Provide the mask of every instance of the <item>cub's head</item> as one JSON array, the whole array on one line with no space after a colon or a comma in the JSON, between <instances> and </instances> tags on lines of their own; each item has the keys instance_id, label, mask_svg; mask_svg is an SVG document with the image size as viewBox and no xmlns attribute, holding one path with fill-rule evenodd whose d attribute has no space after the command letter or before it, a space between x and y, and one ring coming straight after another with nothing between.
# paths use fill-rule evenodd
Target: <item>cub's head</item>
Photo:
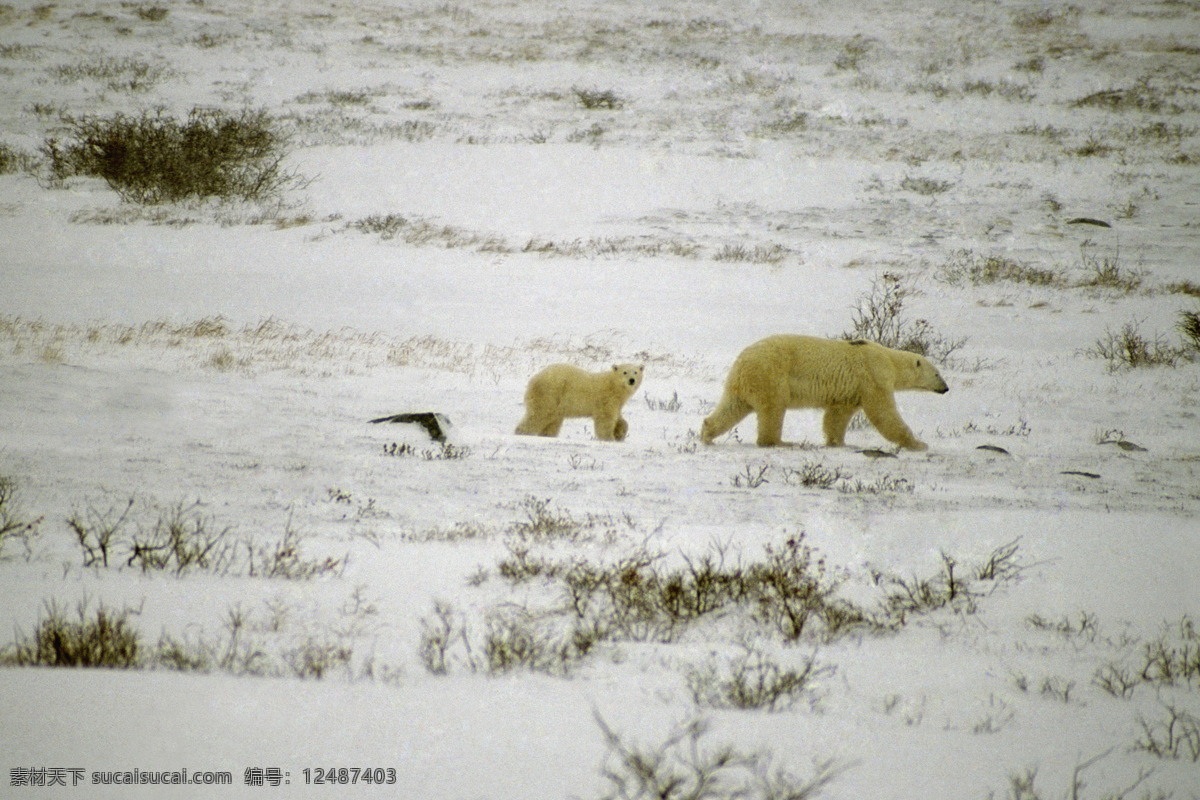
<instances>
[{"instance_id":1,"label":"cub's head","mask_svg":"<svg viewBox=\"0 0 1200 800\"><path fill-rule=\"evenodd\" d=\"M904 353L901 357L903 359L902 370L904 377L905 388L930 391L942 394L948 392L948 386L938 371L928 359L920 355L909 353Z\"/></svg>"},{"instance_id":2,"label":"cub's head","mask_svg":"<svg viewBox=\"0 0 1200 800\"><path fill-rule=\"evenodd\" d=\"M622 386L626 387L629 393L635 392L642 380L643 374L643 365L637 364L614 364L612 367L614 374L619 375Z\"/></svg>"}]
</instances>

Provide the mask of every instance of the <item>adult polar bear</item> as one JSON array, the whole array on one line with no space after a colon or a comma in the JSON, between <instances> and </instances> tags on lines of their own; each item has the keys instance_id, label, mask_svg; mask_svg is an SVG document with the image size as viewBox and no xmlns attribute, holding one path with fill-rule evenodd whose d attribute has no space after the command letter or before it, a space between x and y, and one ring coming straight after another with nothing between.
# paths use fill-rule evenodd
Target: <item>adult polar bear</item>
<instances>
[{"instance_id":1,"label":"adult polar bear","mask_svg":"<svg viewBox=\"0 0 1200 800\"><path fill-rule=\"evenodd\" d=\"M915 437L896 411L893 393L904 390L926 390L944 394L949 389L935 367L924 357L864 340L837 340L786 334L767 337L747 347L736 359L727 377L723 395L715 411L702 422L701 439L708 445L752 412L757 415L759 446L780 445L785 411L790 408L823 408L826 443L830 446L843 446L846 428L853 414L861 408L869 420L885 438L905 449L924 450L928 447Z\"/></svg>"}]
</instances>

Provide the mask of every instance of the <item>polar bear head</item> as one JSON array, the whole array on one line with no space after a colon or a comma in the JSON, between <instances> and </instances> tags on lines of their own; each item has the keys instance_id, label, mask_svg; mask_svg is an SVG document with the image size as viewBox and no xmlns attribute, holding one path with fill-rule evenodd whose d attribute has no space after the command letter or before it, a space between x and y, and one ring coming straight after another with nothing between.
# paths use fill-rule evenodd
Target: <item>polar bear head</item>
<instances>
[{"instance_id":1,"label":"polar bear head","mask_svg":"<svg viewBox=\"0 0 1200 800\"><path fill-rule=\"evenodd\" d=\"M896 356L900 362L897 366L897 380L896 389L926 390L942 394L948 392L948 386L938 371L928 359L923 356L898 350Z\"/></svg>"},{"instance_id":2,"label":"polar bear head","mask_svg":"<svg viewBox=\"0 0 1200 800\"><path fill-rule=\"evenodd\" d=\"M619 376L621 385L625 387L630 394L636 391L642 380L644 368L641 364L614 364L612 367L613 373Z\"/></svg>"}]
</instances>

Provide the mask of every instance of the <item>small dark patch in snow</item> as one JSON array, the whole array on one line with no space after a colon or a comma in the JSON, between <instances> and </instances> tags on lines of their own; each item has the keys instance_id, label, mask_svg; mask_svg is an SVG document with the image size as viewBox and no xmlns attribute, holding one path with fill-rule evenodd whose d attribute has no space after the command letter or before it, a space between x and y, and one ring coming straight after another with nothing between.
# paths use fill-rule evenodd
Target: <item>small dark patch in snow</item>
<instances>
[{"instance_id":1,"label":"small dark patch in snow","mask_svg":"<svg viewBox=\"0 0 1200 800\"><path fill-rule=\"evenodd\" d=\"M1141 446L1133 442L1121 439L1115 440L1104 440L1099 442L1100 445L1111 444L1116 446L1123 450L1131 452L1147 452L1147 448Z\"/></svg>"},{"instance_id":2,"label":"small dark patch in snow","mask_svg":"<svg viewBox=\"0 0 1200 800\"><path fill-rule=\"evenodd\" d=\"M442 442L446 441L446 432L451 423L447 417L437 412L411 412L382 417L370 420L371 423L410 423L420 425L426 430L433 441Z\"/></svg>"}]
</instances>

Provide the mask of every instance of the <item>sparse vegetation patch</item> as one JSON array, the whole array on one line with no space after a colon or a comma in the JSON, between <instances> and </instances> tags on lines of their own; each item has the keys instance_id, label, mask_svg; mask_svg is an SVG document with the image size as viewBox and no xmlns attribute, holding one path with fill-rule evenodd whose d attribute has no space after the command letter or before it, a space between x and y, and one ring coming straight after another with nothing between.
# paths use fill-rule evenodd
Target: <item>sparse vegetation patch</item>
<instances>
[{"instance_id":1,"label":"sparse vegetation patch","mask_svg":"<svg viewBox=\"0 0 1200 800\"><path fill-rule=\"evenodd\" d=\"M603 109L612 110L621 109L625 102L611 89L606 90L574 88L573 93L585 109L592 110Z\"/></svg>"},{"instance_id":2,"label":"sparse vegetation patch","mask_svg":"<svg viewBox=\"0 0 1200 800\"><path fill-rule=\"evenodd\" d=\"M144 572L169 572L179 576L192 570L221 575L245 575L275 579L303 580L343 572L347 557L309 558L302 551L303 536L288 523L280 538L264 542L233 535L231 527L218 528L212 519L200 511L200 503L177 503L162 509L153 503L140 503L135 496L122 503L102 509L90 503L85 510L75 512L66 520L80 549L84 568L110 568L135 567ZM156 518L147 526L137 518L141 513Z\"/></svg>"},{"instance_id":3,"label":"sparse vegetation patch","mask_svg":"<svg viewBox=\"0 0 1200 800\"><path fill-rule=\"evenodd\" d=\"M1137 368L1160 366L1174 366L1189 355L1186 349L1170 345L1164 336L1158 333L1148 338L1141 330L1141 321L1133 320L1123 324L1119 330L1106 329L1104 334L1087 352L1091 355L1107 361L1110 372L1124 367Z\"/></svg>"},{"instance_id":4,"label":"sparse vegetation patch","mask_svg":"<svg viewBox=\"0 0 1200 800\"><path fill-rule=\"evenodd\" d=\"M982 285L1006 282L1027 284L1037 286L1059 287L1067 285L1063 275L1055 270L1037 267L1003 256L978 254L971 250L955 251L937 270L936 277L946 283L957 287L965 284Z\"/></svg>"},{"instance_id":5,"label":"sparse vegetation patch","mask_svg":"<svg viewBox=\"0 0 1200 800\"><path fill-rule=\"evenodd\" d=\"M853 633L880 633L900 628L911 618L952 606L968 614L982 595L979 584L1011 580L1019 571L1015 542L995 550L986 562L962 569L953 557L943 554L943 573L932 578L906 578L877 570L870 577L882 593L874 608L838 596L845 576L829 566L798 534L764 547L762 559L747 564L720 545L700 555L672 558L642 546L608 559L548 556L535 552L532 541L510 543L509 555L498 563L498 574L513 585L541 583L563 600L559 605L541 609L500 607L485 613L482 633L462 614L446 603L435 606L433 617L426 618L420 651L429 671L442 674L454 666L488 673L520 667L564 675L603 642L676 642L703 623L735 616L789 643L801 640L831 641ZM804 691L809 681L822 673L814 664L794 670L774 666L749 647L744 664L728 676L705 669L693 673L692 689L715 703L736 704L756 693L764 705L777 705ZM499 662L487 654L495 647L506 656Z\"/></svg>"},{"instance_id":6,"label":"sparse vegetation patch","mask_svg":"<svg viewBox=\"0 0 1200 800\"><path fill-rule=\"evenodd\" d=\"M1091 93L1073 102L1074 107L1102 109L1115 112L1128 112L1133 111L1155 113L1167 111L1178 112L1179 108L1167 100L1165 91L1152 85L1149 79L1142 79L1129 88L1109 89Z\"/></svg>"},{"instance_id":7,"label":"sparse vegetation patch","mask_svg":"<svg viewBox=\"0 0 1200 800\"><path fill-rule=\"evenodd\" d=\"M686 675L686 681L696 704L700 707L776 711L791 707L805 694L811 695L815 681L833 674L835 668L819 665L815 654L803 657L797 666L785 666L758 647L749 643L742 643L740 653L731 660L715 657L700 666L691 668Z\"/></svg>"},{"instance_id":8,"label":"sparse vegetation patch","mask_svg":"<svg viewBox=\"0 0 1200 800\"><path fill-rule=\"evenodd\" d=\"M165 67L137 59L125 57L126 58L101 58L96 60L54 67L50 71L52 76L64 83L85 80L102 81L107 88L114 91L146 91L165 78L170 73Z\"/></svg>"},{"instance_id":9,"label":"sparse vegetation patch","mask_svg":"<svg viewBox=\"0 0 1200 800\"><path fill-rule=\"evenodd\" d=\"M731 745L712 747L702 744L709 726L703 719L696 719L681 726L657 746L631 744L596 716L610 751L601 773L609 787L599 800L813 800L842 773L834 761L817 762L811 777L802 778L775 764L772 754L744 752Z\"/></svg>"},{"instance_id":10,"label":"sparse vegetation patch","mask_svg":"<svg viewBox=\"0 0 1200 800\"><path fill-rule=\"evenodd\" d=\"M0 652L0 664L18 666L72 667L128 669L140 667L145 659L140 637L128 618L136 612L128 607L118 611L100 605L90 614L87 601L81 601L77 607L77 619L73 619L60 607L52 602L46 605L44 614L31 636L19 633L15 642Z\"/></svg>"}]
</instances>

